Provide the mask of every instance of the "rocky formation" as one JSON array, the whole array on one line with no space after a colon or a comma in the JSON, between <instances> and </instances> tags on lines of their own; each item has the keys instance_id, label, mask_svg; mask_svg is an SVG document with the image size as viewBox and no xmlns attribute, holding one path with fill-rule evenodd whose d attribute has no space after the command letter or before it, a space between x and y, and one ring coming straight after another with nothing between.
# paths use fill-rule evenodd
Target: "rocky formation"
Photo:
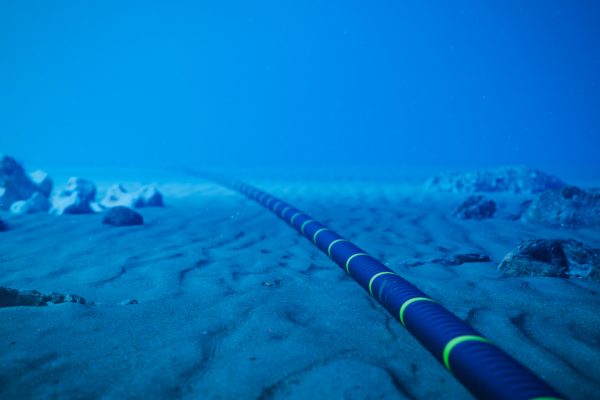
<instances>
[{"instance_id":1,"label":"rocky formation","mask_svg":"<svg viewBox=\"0 0 600 400\"><path fill-rule=\"evenodd\" d=\"M541 276L571 278L580 278L593 281L600 282L600 249L594 249L574 240L557 239L559 240L538 239L523 242L514 250L506 255L498 267L504 273L511 276Z\"/></svg>"},{"instance_id":2,"label":"rocky formation","mask_svg":"<svg viewBox=\"0 0 600 400\"><path fill-rule=\"evenodd\" d=\"M17 214L29 214L41 212L46 212L50 210L51 204L49 200L45 196L39 192L35 192L29 199L25 200L20 200L13 203L10 208L10 212Z\"/></svg>"},{"instance_id":3,"label":"rocky formation","mask_svg":"<svg viewBox=\"0 0 600 400\"><path fill-rule=\"evenodd\" d=\"M412 259L401 262L401 266L410 267L415 267L427 264L440 264L446 266L456 266L461 265L465 263L474 263L489 262L491 261L490 257L484 254L470 253L466 253L462 254L458 254L444 257L431 258L423 259Z\"/></svg>"},{"instance_id":4,"label":"rocky formation","mask_svg":"<svg viewBox=\"0 0 600 400\"><path fill-rule=\"evenodd\" d=\"M570 228L600 226L600 191L588 192L573 186L566 186L559 190L553 190L542 193L535 199L523 213L521 217L522 221L528 223L536 223L548 226Z\"/></svg>"},{"instance_id":5,"label":"rocky formation","mask_svg":"<svg viewBox=\"0 0 600 400\"><path fill-rule=\"evenodd\" d=\"M53 197L51 213L60 215L63 214L79 214L99 212L101 209L95 201L96 191L95 185L91 182L81 178L71 177L65 187L61 190Z\"/></svg>"},{"instance_id":6,"label":"rocky formation","mask_svg":"<svg viewBox=\"0 0 600 400\"><path fill-rule=\"evenodd\" d=\"M453 216L463 219L476 219L478 220L492 218L496 211L496 205L494 201L485 199L482 195L474 195L469 197L454 211Z\"/></svg>"},{"instance_id":7,"label":"rocky formation","mask_svg":"<svg viewBox=\"0 0 600 400\"><path fill-rule=\"evenodd\" d=\"M47 173L41 170L36 170L30 174L31 181L37 186L38 191L46 197L50 197L52 190L53 186L53 182Z\"/></svg>"},{"instance_id":8,"label":"rocky formation","mask_svg":"<svg viewBox=\"0 0 600 400\"><path fill-rule=\"evenodd\" d=\"M141 225L144 223L143 218L140 214L133 210L129 208L122 206L115 206L117 207L110 208L105 214L103 218L102 223L115 226L124 226Z\"/></svg>"},{"instance_id":9,"label":"rocky formation","mask_svg":"<svg viewBox=\"0 0 600 400\"><path fill-rule=\"evenodd\" d=\"M9 210L12 204L16 201L29 199L34 192L38 191L38 187L32 182L26 174L24 168L12 157L0 155L0 209Z\"/></svg>"},{"instance_id":10,"label":"rocky formation","mask_svg":"<svg viewBox=\"0 0 600 400\"><path fill-rule=\"evenodd\" d=\"M135 192L131 193L126 190L123 185L118 184L109 188L105 196L101 202L101 206L108 208L119 206L122 206L131 208L135 207L139 208L144 207L160 207L164 206L162 194L153 186L144 186Z\"/></svg>"},{"instance_id":11,"label":"rocky formation","mask_svg":"<svg viewBox=\"0 0 600 400\"><path fill-rule=\"evenodd\" d=\"M0 307L25 306L45 306L49 303L59 304L62 303L74 303L85 304L86 302L84 298L76 295L65 295L54 292L48 295L43 294L36 290L20 290L2 287L0 287Z\"/></svg>"},{"instance_id":12,"label":"rocky formation","mask_svg":"<svg viewBox=\"0 0 600 400\"><path fill-rule=\"evenodd\" d=\"M559 179L553 176L538 170L524 167L505 167L491 170L485 170L461 174L452 174L434 177L426 182L426 187L431 190L450 192L501 192L524 193L539 193L548 190L562 188L566 184Z\"/></svg>"}]
</instances>

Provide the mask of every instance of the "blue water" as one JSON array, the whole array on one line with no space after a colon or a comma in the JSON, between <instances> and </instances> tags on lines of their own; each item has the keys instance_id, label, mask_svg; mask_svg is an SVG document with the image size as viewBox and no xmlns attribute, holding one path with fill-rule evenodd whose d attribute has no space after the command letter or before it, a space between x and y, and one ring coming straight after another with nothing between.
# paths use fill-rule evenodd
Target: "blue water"
<instances>
[{"instance_id":1,"label":"blue water","mask_svg":"<svg viewBox=\"0 0 600 400\"><path fill-rule=\"evenodd\" d=\"M404 166L473 167L507 164L525 164L556 171L567 169L581 172L600 170L600 116L597 112L600 98L600 14L597 2L544 1L516 2L455 1L451 3L392 1L369 4L354 1L174 2L40 2L3 1L0 8L0 150L41 165L252 166L297 165L384 165L391 169Z\"/></svg>"}]
</instances>

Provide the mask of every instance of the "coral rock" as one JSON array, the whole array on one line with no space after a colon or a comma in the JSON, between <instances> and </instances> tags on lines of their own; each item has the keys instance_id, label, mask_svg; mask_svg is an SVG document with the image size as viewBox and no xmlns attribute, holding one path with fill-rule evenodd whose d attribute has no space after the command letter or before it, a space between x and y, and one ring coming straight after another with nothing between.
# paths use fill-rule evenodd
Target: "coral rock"
<instances>
[{"instance_id":1,"label":"coral rock","mask_svg":"<svg viewBox=\"0 0 600 400\"><path fill-rule=\"evenodd\" d=\"M600 282L600 250L592 248L574 240L557 239L553 240L542 239L524 241L513 251L507 254L499 265L498 268L508 275L515 276L542 276L572 278L580 278Z\"/></svg>"},{"instance_id":2,"label":"coral rock","mask_svg":"<svg viewBox=\"0 0 600 400\"><path fill-rule=\"evenodd\" d=\"M66 187L61 190L53 197L51 213L56 214L79 214L99 212L101 209L95 201L96 190L95 186L92 182L82 179L73 177L69 179Z\"/></svg>"},{"instance_id":3,"label":"coral rock","mask_svg":"<svg viewBox=\"0 0 600 400\"><path fill-rule=\"evenodd\" d=\"M426 182L426 188L434 190L448 192L502 192L525 193L539 193L548 190L562 188L566 184L559 179L553 176L538 170L524 167L505 167L491 170L485 170L461 174L452 174L434 177Z\"/></svg>"}]
</instances>

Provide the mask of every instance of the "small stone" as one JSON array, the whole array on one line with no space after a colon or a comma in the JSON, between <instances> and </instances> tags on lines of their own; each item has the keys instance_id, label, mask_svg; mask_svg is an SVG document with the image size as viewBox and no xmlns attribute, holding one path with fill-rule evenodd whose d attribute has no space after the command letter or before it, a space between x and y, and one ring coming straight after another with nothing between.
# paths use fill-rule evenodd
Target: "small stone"
<instances>
[{"instance_id":1,"label":"small stone","mask_svg":"<svg viewBox=\"0 0 600 400\"><path fill-rule=\"evenodd\" d=\"M447 266L454 266L461 265L465 263L478 263L489 262L491 261L490 257L484 254L470 253L464 254L459 254L451 256L441 260L440 263Z\"/></svg>"},{"instance_id":2,"label":"small stone","mask_svg":"<svg viewBox=\"0 0 600 400\"><path fill-rule=\"evenodd\" d=\"M492 218L496 211L496 203L492 200L486 200L482 195L474 195L469 197L454 211L453 216L463 219L475 219L479 220Z\"/></svg>"},{"instance_id":3,"label":"small stone","mask_svg":"<svg viewBox=\"0 0 600 400\"><path fill-rule=\"evenodd\" d=\"M123 301L119 304L124 306L127 305L134 305L140 303L135 299L128 299Z\"/></svg>"},{"instance_id":4,"label":"small stone","mask_svg":"<svg viewBox=\"0 0 600 400\"><path fill-rule=\"evenodd\" d=\"M137 207L164 207L163 197L156 187L152 186L143 186L136 194L137 199L135 205Z\"/></svg>"},{"instance_id":5,"label":"small stone","mask_svg":"<svg viewBox=\"0 0 600 400\"><path fill-rule=\"evenodd\" d=\"M45 295L36 290L19 290L10 288L0 287L0 307L25 306L45 306L50 302L56 304L70 302L82 304L87 303L81 296L73 295L68 295L66 296L55 292L49 295Z\"/></svg>"},{"instance_id":6,"label":"small stone","mask_svg":"<svg viewBox=\"0 0 600 400\"><path fill-rule=\"evenodd\" d=\"M133 210L129 208L121 206L117 206L107 210L102 220L102 223L115 226L124 226L143 225L143 218L140 214Z\"/></svg>"}]
</instances>

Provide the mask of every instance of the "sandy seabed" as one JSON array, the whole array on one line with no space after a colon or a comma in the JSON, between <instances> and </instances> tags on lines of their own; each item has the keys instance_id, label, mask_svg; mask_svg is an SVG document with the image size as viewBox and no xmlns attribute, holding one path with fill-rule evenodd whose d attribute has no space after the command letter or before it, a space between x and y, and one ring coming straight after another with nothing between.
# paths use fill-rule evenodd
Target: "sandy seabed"
<instances>
[{"instance_id":1,"label":"sandy seabed","mask_svg":"<svg viewBox=\"0 0 600 400\"><path fill-rule=\"evenodd\" d=\"M164 176L157 180L168 206L142 209L145 226L117 228L101 224L102 215L0 215L12 228L0 234L0 286L82 295L89 303L0 309L0 399L174 398L255 399L287 398L343 399L470 399L468 392L392 317L318 249L264 208L234 192L202 179ZM456 220L449 215L465 196L424 192L420 185L362 180L246 180L305 211L376 257L466 321L570 398L591 399L600 394L600 285L575 279L505 277L495 268L502 258L522 240L538 238L573 238L593 247L600 247L600 232L588 229L566 230L530 226L505 218L522 198L508 195L498 196L500 207L496 218L482 221ZM472 252L488 254L493 262L447 266L429 263L415 267L406 266L406 259L423 259ZM111 179L96 179L102 194ZM134 298L139 304L123 304ZM134 188L139 182L124 182Z\"/></svg>"}]
</instances>

